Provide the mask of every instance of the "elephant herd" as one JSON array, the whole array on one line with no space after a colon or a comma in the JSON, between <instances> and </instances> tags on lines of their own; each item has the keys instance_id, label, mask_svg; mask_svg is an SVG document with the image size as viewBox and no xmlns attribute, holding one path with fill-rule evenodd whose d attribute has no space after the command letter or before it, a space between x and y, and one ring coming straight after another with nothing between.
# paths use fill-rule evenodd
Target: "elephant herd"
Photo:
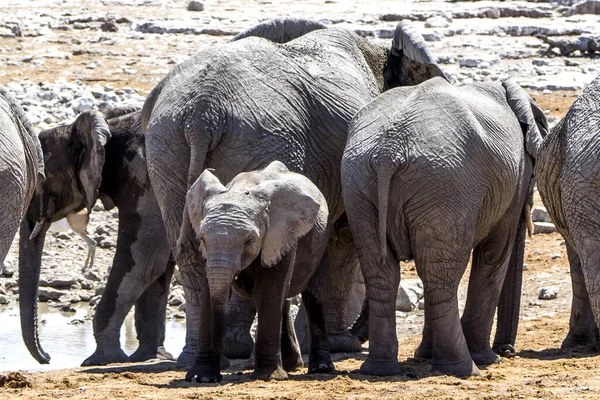
<instances>
[{"instance_id":1,"label":"elephant herd","mask_svg":"<svg viewBox=\"0 0 600 400\"><path fill-rule=\"evenodd\" d=\"M152 90L142 108L128 107L81 113L73 123L36 134L14 97L0 88L0 262L4 259L19 226L19 299L23 339L32 356L42 364L51 360L38 341L37 294L45 235L52 222L91 209L99 198L107 209L118 207L119 233L111 274L92 322L97 349L82 365L174 358L163 347L168 289L176 263L186 298L186 339L176 364L189 370L185 379L201 382L220 381L229 358L249 358L253 353L256 379L282 379L303 365L301 351L309 352L308 373L334 371L331 352L357 352L368 337L369 353L359 371L369 375L400 374L394 305L400 278L399 262L413 259L424 286L425 322L416 357L430 359L434 370L457 376L478 375L478 366L500 362L497 353L513 353L518 321L524 247L535 183L567 246L574 291L569 333L562 346L597 345L597 320L600 316L600 244L593 235L599 230L600 148L599 78L589 85L557 127L550 132L543 112L519 86L512 81L456 85L449 83L420 35L406 22L399 22L389 48L347 31L304 19L284 18L263 22L228 41L202 51L176 67ZM139 348L128 357L122 350L118 335L126 315L134 304ZM459 315L457 289L472 254L472 264L465 310ZM301 293L306 327L293 320L289 298ZM249 330L258 313L256 344ZM355 282L362 279L366 292L356 295ZM497 311L496 337L490 347L492 324ZM305 341L296 338L307 329Z\"/></svg>"}]
</instances>

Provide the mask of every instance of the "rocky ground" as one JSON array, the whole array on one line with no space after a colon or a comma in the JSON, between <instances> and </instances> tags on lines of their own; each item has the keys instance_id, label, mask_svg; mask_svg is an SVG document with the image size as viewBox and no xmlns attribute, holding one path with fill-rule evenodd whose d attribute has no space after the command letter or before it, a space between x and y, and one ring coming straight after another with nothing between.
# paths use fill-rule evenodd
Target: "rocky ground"
<instances>
[{"instance_id":1,"label":"rocky ground","mask_svg":"<svg viewBox=\"0 0 600 400\"><path fill-rule=\"evenodd\" d=\"M100 1L34 0L27 2L5 0L0 15L0 81L19 99L33 123L41 130L69 120L88 107L103 109L119 104L142 104L145 96L171 68L199 50L221 42L261 20L278 16L308 16L336 26L346 27L380 42L389 42L398 19L410 19L423 34L445 72L454 82L495 81L511 77L525 87L554 123L563 115L582 88L600 72L600 58L597 53L600 4L597 0L545 2L502 2L492 1L458 2L432 1L407 2L394 0L369 1L315 0L291 1L206 0L188 10L188 0L106 0ZM162 363L118 368L114 367L0 375L0 398L91 398L249 398L418 398L514 398L599 397L600 387L594 377L600 361L589 352L565 353L558 350L567 329L571 292L565 248L558 233L534 235L527 243L518 356L482 371L482 376L463 380L431 374L427 363L411 358L422 328L422 311L397 312L401 360L407 371L403 376L385 379L363 376L355 372L366 354L340 355L336 360L338 374L307 377L302 370L286 382L267 383L250 381L241 363L218 385L199 386L183 382L183 372L171 370L172 364ZM99 206L93 211L88 231L98 244L95 267L88 275L81 273L87 250L83 241L70 231L59 228L48 236L44 254L40 298L58 309L83 301L94 307L103 288L117 236L116 212L104 212ZM17 238L0 277L0 311L16 303ZM173 288L169 318L183 317L181 289ZM416 277L413 264L402 264L403 279ZM418 302L418 294L410 293L413 308ZM465 285L461 286L460 302L464 302ZM547 288L544 295L548 300L539 299L541 288Z\"/></svg>"}]
</instances>

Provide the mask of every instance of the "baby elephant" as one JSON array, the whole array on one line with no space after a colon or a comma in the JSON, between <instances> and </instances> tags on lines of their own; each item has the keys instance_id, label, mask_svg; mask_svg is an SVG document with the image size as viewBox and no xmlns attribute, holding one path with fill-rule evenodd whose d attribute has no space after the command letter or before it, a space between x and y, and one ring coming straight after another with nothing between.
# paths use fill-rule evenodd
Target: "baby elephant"
<instances>
[{"instance_id":1,"label":"baby elephant","mask_svg":"<svg viewBox=\"0 0 600 400\"><path fill-rule=\"evenodd\" d=\"M306 177L289 171L281 162L275 161L262 170L238 174L226 187L208 170L204 171L188 192L184 217L189 220L198 239L205 264L201 272L203 276L201 323L195 363L185 377L190 382L195 376L199 382L221 381L220 362L226 326L227 307L231 286L243 296L253 298L258 311L258 326L255 351L256 355L254 377L260 379L287 379L287 372L303 366L300 351L289 312L290 303L287 299L300 293L307 310L311 342L309 354L309 373L333 371L322 308L329 279L327 266L319 266L330 235L327 203L317 187ZM182 236L188 233L182 230Z\"/></svg>"}]
</instances>

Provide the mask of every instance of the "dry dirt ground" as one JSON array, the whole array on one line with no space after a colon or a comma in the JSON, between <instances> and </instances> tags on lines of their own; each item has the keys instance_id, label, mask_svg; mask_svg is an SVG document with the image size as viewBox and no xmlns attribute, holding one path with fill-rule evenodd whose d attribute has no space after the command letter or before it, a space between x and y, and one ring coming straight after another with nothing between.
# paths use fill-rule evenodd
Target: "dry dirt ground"
<instances>
[{"instance_id":1,"label":"dry dirt ground","mask_svg":"<svg viewBox=\"0 0 600 400\"><path fill-rule=\"evenodd\" d=\"M225 372L223 382L216 384L187 383L184 379L185 372L172 369L174 364L165 362L72 369L33 373L14 372L0 377L0 399L155 399L251 399L342 398L346 399L377 398L393 399L440 398L502 399L507 398L566 398L575 399L600 397L600 381L596 378L600 366L600 357L591 351L561 352L560 345L567 331L571 293L568 262L562 239L558 234L533 236L527 243L521 317L517 343L518 356L482 370L481 376L461 379L431 373L428 362L411 358L420 338L419 332L401 338L398 356L405 370L402 376L381 378L362 375L356 372L367 353L339 355L335 357L337 372L333 374L307 375L306 368L291 374L289 381L275 382L252 381L242 362L235 362L232 369ZM68 35L59 33L50 45L55 51L55 56L47 58L43 69L27 63L12 67L4 65L0 74L0 84L26 76L35 81L52 81L60 77L112 84L117 87L133 86L147 93L172 66L168 56L150 57L150 53L169 54L169 48L178 48L174 53L191 53L194 48L220 41L225 38L184 36L178 41L161 42L158 37L151 43L131 38L112 54L93 52L97 45L89 40L80 55L72 56L73 49L78 47L78 31L71 31ZM578 93L554 91L550 94L534 93L535 101L558 118L564 114ZM26 57L37 52L35 39L10 39L7 47L14 47ZM538 300L538 289L556 285L559 294L557 299L548 301ZM137 71L135 76L114 70L132 64ZM403 278L414 278L415 272L409 265L403 266ZM228 10L225 3L220 2L216 15ZM265 10L277 6L269 2L264 2ZM98 7L110 13L111 4ZM85 68L91 63L95 63L95 69ZM99 38L110 34L95 33ZM131 13L142 12L134 7Z\"/></svg>"}]
</instances>

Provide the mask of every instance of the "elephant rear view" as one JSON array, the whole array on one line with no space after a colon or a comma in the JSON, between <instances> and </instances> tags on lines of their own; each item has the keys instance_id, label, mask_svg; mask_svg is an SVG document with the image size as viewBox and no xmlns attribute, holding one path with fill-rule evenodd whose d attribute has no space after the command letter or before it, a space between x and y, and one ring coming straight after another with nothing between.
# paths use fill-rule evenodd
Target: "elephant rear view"
<instances>
[{"instance_id":1,"label":"elephant rear view","mask_svg":"<svg viewBox=\"0 0 600 400\"><path fill-rule=\"evenodd\" d=\"M600 77L597 77L573 104L564 118L545 139L540 150L536 172L540 195L552 218L560 234L565 238L572 281L573 295L569 331L562 345L563 349L573 348L579 345L592 346L600 350L597 333L597 321L600 321L600 283L598 276L600 269L600 244L598 237L600 226L600 140Z\"/></svg>"},{"instance_id":2,"label":"elephant rear view","mask_svg":"<svg viewBox=\"0 0 600 400\"><path fill-rule=\"evenodd\" d=\"M345 207L357 247L369 302L369 356L361 368L363 372L386 375L398 371L394 305L399 279L399 261L414 259L425 290L425 325L422 342L416 353L417 357L432 358L434 369L460 376L478 374L477 364L488 364L500 361L488 344L495 311L514 246L523 246L525 225L523 215L526 200L532 189L533 163L541 138L532 109L536 107L522 89L513 83L454 86L437 77L417 86L390 90L367 105L353 119L342 163L342 177ZM467 302L463 317L459 319L457 288L473 250L473 260ZM520 237L522 243L515 244L515 237Z\"/></svg>"}]
</instances>

